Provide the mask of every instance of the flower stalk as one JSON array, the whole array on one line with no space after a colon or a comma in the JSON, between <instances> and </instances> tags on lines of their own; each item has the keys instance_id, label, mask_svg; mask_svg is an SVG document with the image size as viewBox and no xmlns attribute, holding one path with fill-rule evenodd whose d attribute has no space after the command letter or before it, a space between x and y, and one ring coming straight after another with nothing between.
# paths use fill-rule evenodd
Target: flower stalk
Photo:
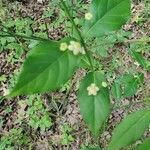
<instances>
[{"instance_id":1,"label":"flower stalk","mask_svg":"<svg viewBox=\"0 0 150 150\"><path fill-rule=\"evenodd\" d=\"M92 70L94 71L94 67L91 59L90 54L87 48L83 38L80 31L79 30L75 23L73 18L70 13L69 10L66 5L64 1L65 0L60 0L62 5L63 6L66 13L71 22L75 29L80 39L80 41L84 49L89 62Z\"/></svg>"}]
</instances>

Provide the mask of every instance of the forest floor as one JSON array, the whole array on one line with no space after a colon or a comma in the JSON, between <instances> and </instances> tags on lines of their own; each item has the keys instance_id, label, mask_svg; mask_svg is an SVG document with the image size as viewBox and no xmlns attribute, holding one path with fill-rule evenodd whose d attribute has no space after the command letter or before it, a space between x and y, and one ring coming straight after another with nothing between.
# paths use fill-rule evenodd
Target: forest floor
<instances>
[{"instance_id":1,"label":"forest floor","mask_svg":"<svg viewBox=\"0 0 150 150\"><path fill-rule=\"evenodd\" d=\"M142 108L147 104L143 102L150 98L150 73L138 65L127 53L127 52L131 45L122 43L117 44L113 44L110 49L108 46L108 56L102 60L106 65L107 71L113 65L114 69L110 71L107 80L111 82L118 76L126 72L136 72L138 71L143 73L145 78L144 86L140 87L135 95L129 98L125 98L114 106L108 120L106 129L102 134L98 142L93 139L89 131L80 114L76 93L78 89L79 82L87 71L81 69L76 72L72 80L67 83L61 90L53 93L49 93L41 95L22 96L11 99L4 99L3 95L7 93L14 85L17 79L17 76L20 70L20 67L24 60L28 51L35 45L37 44L37 41L12 38L1 38L0 41L0 135L1 139L0 144L0 150L3 150L2 146L8 149L16 149L55 150L78 150L88 145L92 146L100 144L102 148L105 147L111 139L112 131L121 120L129 113ZM49 1L43 0L43 2L32 0L15 1L2 0L0 11L0 20L5 22L6 26L10 31L14 31L18 34L24 33L29 36L33 33L36 36L58 40L65 36L70 30L70 24L65 15L60 9L57 1ZM118 40L135 39L143 38L150 35L150 4L146 1L135 1L132 5L132 16L130 20L118 33ZM83 2L76 6L75 14L77 21L84 16L84 14L88 6L88 2ZM128 149L134 149L135 145L142 143L143 137L150 137L150 130L147 130L141 139L140 139ZM139 44L133 43L132 46L139 49L143 48L147 49L149 43ZM148 59L150 59L150 54L144 56ZM111 103L115 103L114 99L111 99ZM42 123L42 116L45 116L45 118ZM44 126L43 127L44 122L49 122Z\"/></svg>"}]
</instances>

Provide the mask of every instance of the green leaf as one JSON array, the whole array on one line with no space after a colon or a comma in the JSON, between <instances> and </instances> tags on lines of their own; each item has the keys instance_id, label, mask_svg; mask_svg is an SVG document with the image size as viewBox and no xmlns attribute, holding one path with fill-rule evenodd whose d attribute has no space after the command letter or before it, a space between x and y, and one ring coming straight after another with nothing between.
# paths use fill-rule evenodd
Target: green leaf
<instances>
[{"instance_id":1,"label":"green leaf","mask_svg":"<svg viewBox=\"0 0 150 150\"><path fill-rule=\"evenodd\" d=\"M134 75L130 74L124 74L124 75L120 77L115 80L112 86L111 92L114 98L118 100L123 98L133 96L136 92L138 88L138 87L143 81L143 74Z\"/></svg>"},{"instance_id":2,"label":"green leaf","mask_svg":"<svg viewBox=\"0 0 150 150\"><path fill-rule=\"evenodd\" d=\"M60 51L60 43L62 42L57 42L49 41L47 42L43 42L38 45L34 48L31 51L24 63L22 69L19 79L16 85L10 94L10 96L15 96L23 94L26 94L41 93L55 90L59 88L69 80L78 66L81 57L73 55L73 53L67 50L64 52ZM69 40L68 43L69 45Z\"/></svg>"},{"instance_id":3,"label":"green leaf","mask_svg":"<svg viewBox=\"0 0 150 150\"><path fill-rule=\"evenodd\" d=\"M108 55L107 48L103 47L99 47L98 49L97 47L96 53L100 55L102 57L107 57Z\"/></svg>"},{"instance_id":4,"label":"green leaf","mask_svg":"<svg viewBox=\"0 0 150 150\"><path fill-rule=\"evenodd\" d=\"M93 0L91 6L90 11L89 11L93 16L94 17L90 20L87 20L85 23L84 29L84 33L86 37L97 37L105 35L112 31L120 29L123 24L125 24L128 19L130 15L130 10L131 4L130 0Z\"/></svg>"},{"instance_id":5,"label":"green leaf","mask_svg":"<svg viewBox=\"0 0 150 150\"><path fill-rule=\"evenodd\" d=\"M98 72L90 73L82 80L79 90L78 95L79 104L81 113L83 116L83 117L89 128L95 137L98 136L100 129L105 121L107 120L108 115L110 111L110 104L108 88L102 86L102 82L105 82L105 78L103 73L96 71ZM88 91L87 88L92 84L90 83L95 83L99 90L96 96L90 95L88 95Z\"/></svg>"},{"instance_id":6,"label":"green leaf","mask_svg":"<svg viewBox=\"0 0 150 150\"><path fill-rule=\"evenodd\" d=\"M120 85L117 81L115 81L112 86L112 87L111 91L114 98L117 99L117 100L122 98L122 93Z\"/></svg>"},{"instance_id":7,"label":"green leaf","mask_svg":"<svg viewBox=\"0 0 150 150\"><path fill-rule=\"evenodd\" d=\"M129 53L132 57L134 59L145 69L148 70L150 70L150 64L149 66L150 61L146 60L142 55L141 53L140 55L140 53L133 50L130 50Z\"/></svg>"},{"instance_id":8,"label":"green leaf","mask_svg":"<svg viewBox=\"0 0 150 150\"><path fill-rule=\"evenodd\" d=\"M137 150L150 150L150 138L146 139L143 143L144 144L142 144L139 146L138 146Z\"/></svg>"},{"instance_id":9,"label":"green leaf","mask_svg":"<svg viewBox=\"0 0 150 150\"><path fill-rule=\"evenodd\" d=\"M149 127L150 123L150 110L140 110L131 114L126 117L125 118L116 128L113 133L112 139L109 145L108 146L108 150L120 150L121 148L125 148L127 146L131 144L141 137L144 133L147 128Z\"/></svg>"}]
</instances>

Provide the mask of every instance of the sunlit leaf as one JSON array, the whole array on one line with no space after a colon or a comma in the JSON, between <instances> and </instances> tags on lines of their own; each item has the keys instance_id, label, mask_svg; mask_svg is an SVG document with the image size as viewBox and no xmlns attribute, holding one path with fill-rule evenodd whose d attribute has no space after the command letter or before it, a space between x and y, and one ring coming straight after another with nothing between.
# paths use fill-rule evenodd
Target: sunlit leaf
<instances>
[{"instance_id":1,"label":"sunlit leaf","mask_svg":"<svg viewBox=\"0 0 150 150\"><path fill-rule=\"evenodd\" d=\"M125 148L127 146L131 144L140 138L147 128L149 127L150 123L150 110L140 110L138 111L133 113L125 117L125 118L116 128L113 133L113 135L110 144L108 146L108 150L120 150L121 148Z\"/></svg>"},{"instance_id":2,"label":"sunlit leaf","mask_svg":"<svg viewBox=\"0 0 150 150\"><path fill-rule=\"evenodd\" d=\"M109 32L120 29L123 24L125 24L128 19L130 15L130 10L131 4L130 0L93 0L89 11L93 16L94 17L90 20L88 20L85 22L85 26L83 27L84 31L84 35L87 37L97 37L108 34Z\"/></svg>"},{"instance_id":3,"label":"sunlit leaf","mask_svg":"<svg viewBox=\"0 0 150 150\"><path fill-rule=\"evenodd\" d=\"M24 63L22 69L20 76L16 85L10 94L10 96L15 96L23 94L26 94L41 93L55 90L59 88L69 80L78 66L80 60L78 56L73 55L73 53L67 50L64 52L60 51L60 42L57 42L50 41L46 42L43 42L36 46L36 47L32 49Z\"/></svg>"},{"instance_id":4,"label":"sunlit leaf","mask_svg":"<svg viewBox=\"0 0 150 150\"><path fill-rule=\"evenodd\" d=\"M140 53L133 50L130 50L129 53L132 57L132 58L136 60L139 64L140 65L147 70L150 70L150 61L146 60L142 55L141 53L140 55Z\"/></svg>"},{"instance_id":5,"label":"sunlit leaf","mask_svg":"<svg viewBox=\"0 0 150 150\"><path fill-rule=\"evenodd\" d=\"M78 96L80 109L84 119L94 136L98 136L100 130L103 124L107 119L108 115L110 111L110 104L108 88L102 86L102 82L105 82L105 78L103 73L99 72L93 72L95 73L90 73L86 75L86 76L82 81L79 89ZM88 93L87 88L92 84L90 83L95 83L99 89L99 90L96 96L92 95L88 95Z\"/></svg>"},{"instance_id":6,"label":"sunlit leaf","mask_svg":"<svg viewBox=\"0 0 150 150\"><path fill-rule=\"evenodd\" d=\"M143 75L142 73L140 74L135 75L129 74L125 74L122 76L121 76L115 80L112 86L111 92L114 98L118 100L123 98L133 96L136 92L138 88L138 87L142 82L143 84Z\"/></svg>"}]
</instances>

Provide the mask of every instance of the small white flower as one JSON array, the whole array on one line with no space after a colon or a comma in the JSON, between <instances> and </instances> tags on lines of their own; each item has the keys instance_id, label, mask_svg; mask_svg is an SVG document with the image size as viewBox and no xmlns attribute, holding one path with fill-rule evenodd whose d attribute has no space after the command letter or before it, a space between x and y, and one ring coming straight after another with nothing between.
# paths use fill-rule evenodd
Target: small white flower
<instances>
[{"instance_id":1,"label":"small white flower","mask_svg":"<svg viewBox=\"0 0 150 150\"><path fill-rule=\"evenodd\" d=\"M66 51L68 47L67 43L63 42L65 43L61 43L60 46L60 50L62 51Z\"/></svg>"},{"instance_id":2,"label":"small white flower","mask_svg":"<svg viewBox=\"0 0 150 150\"><path fill-rule=\"evenodd\" d=\"M86 13L85 16L86 21L87 20L91 20L93 17L94 16L90 13Z\"/></svg>"},{"instance_id":3,"label":"small white flower","mask_svg":"<svg viewBox=\"0 0 150 150\"><path fill-rule=\"evenodd\" d=\"M69 50L72 51L74 50L75 45L75 41L70 41L70 45L68 47Z\"/></svg>"},{"instance_id":4,"label":"small white flower","mask_svg":"<svg viewBox=\"0 0 150 150\"><path fill-rule=\"evenodd\" d=\"M102 86L105 87L107 87L108 86L106 82L102 82Z\"/></svg>"},{"instance_id":5,"label":"small white flower","mask_svg":"<svg viewBox=\"0 0 150 150\"><path fill-rule=\"evenodd\" d=\"M74 50L73 51L74 55L78 55L80 52L81 47L80 43L76 42L74 44Z\"/></svg>"},{"instance_id":6,"label":"small white flower","mask_svg":"<svg viewBox=\"0 0 150 150\"><path fill-rule=\"evenodd\" d=\"M97 84L93 83L88 87L87 86L88 95L92 95L96 96L98 91L99 91L99 88L95 85Z\"/></svg>"},{"instance_id":7,"label":"small white flower","mask_svg":"<svg viewBox=\"0 0 150 150\"><path fill-rule=\"evenodd\" d=\"M71 41L70 40L70 45L68 47L69 50L73 52L74 55L78 55L79 53L84 54L85 54L84 48L83 48L79 42Z\"/></svg>"},{"instance_id":8,"label":"small white flower","mask_svg":"<svg viewBox=\"0 0 150 150\"><path fill-rule=\"evenodd\" d=\"M86 54L84 49L83 46L80 50L80 53L84 55L85 54Z\"/></svg>"},{"instance_id":9,"label":"small white flower","mask_svg":"<svg viewBox=\"0 0 150 150\"><path fill-rule=\"evenodd\" d=\"M79 52L76 48L74 51L73 49L73 54L76 55L80 54L79 53Z\"/></svg>"}]
</instances>

